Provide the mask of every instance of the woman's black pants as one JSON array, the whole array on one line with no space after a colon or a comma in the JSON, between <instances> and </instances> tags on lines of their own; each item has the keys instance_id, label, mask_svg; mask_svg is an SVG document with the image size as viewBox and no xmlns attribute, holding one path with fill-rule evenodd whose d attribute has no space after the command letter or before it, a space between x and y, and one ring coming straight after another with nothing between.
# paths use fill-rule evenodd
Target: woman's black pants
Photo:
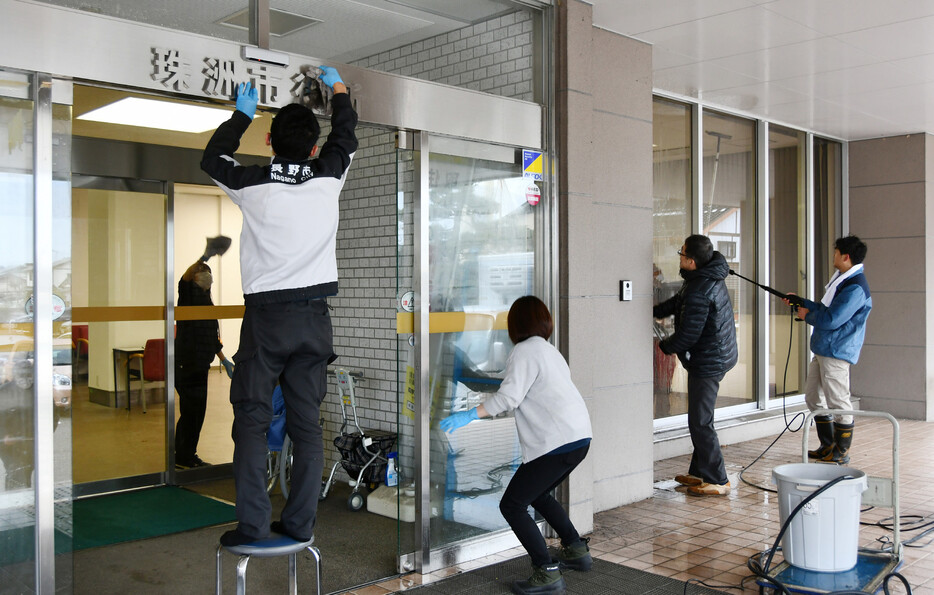
<instances>
[{"instance_id":1,"label":"woman's black pants","mask_svg":"<svg viewBox=\"0 0 934 595\"><path fill-rule=\"evenodd\" d=\"M532 506L559 535L563 544L568 545L578 540L580 536L562 506L552 495L552 491L583 461L589 449L589 445L566 453L542 456L520 465L507 487L500 503L500 511L530 556L533 566L543 566L552 562L545 541L537 525L528 512L528 505Z\"/></svg>"}]
</instances>

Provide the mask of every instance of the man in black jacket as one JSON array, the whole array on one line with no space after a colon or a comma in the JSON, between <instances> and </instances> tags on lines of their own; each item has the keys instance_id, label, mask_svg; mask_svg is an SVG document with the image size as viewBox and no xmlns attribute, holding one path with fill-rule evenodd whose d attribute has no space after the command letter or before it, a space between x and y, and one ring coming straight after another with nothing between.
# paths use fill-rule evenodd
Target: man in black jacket
<instances>
[{"instance_id":1,"label":"man in black jacket","mask_svg":"<svg viewBox=\"0 0 934 595\"><path fill-rule=\"evenodd\" d=\"M237 528L222 535L221 544L228 547L263 540L272 531L305 542L312 540L324 461L320 409L327 387L327 364L334 360L332 327L326 298L338 292L336 249L340 193L358 143L354 131L358 119L346 88L335 68L321 66L320 80L333 90L331 130L319 152L316 144L321 129L313 113L300 103L283 107L272 121L267 139L275 156L266 166L240 166L233 156L256 111L259 93L249 84L240 85L234 114L215 131L204 152L201 166L240 208L243 218L240 245L241 278L245 308L230 395L234 413L232 436L234 441L233 471L236 490ZM272 393L279 380L286 406L286 427L293 444L290 493L280 521L271 522L271 505L266 489L266 434L273 416Z\"/></svg>"},{"instance_id":2,"label":"man in black jacket","mask_svg":"<svg viewBox=\"0 0 934 595\"><path fill-rule=\"evenodd\" d=\"M687 237L680 251L680 272L684 282L678 293L670 299L654 307L653 314L656 319L675 315L675 333L658 344L661 351L667 354L677 354L688 375L688 425L694 449L688 474L674 477L692 495L727 495L730 489L718 438L714 426L714 410L720 382L726 373L735 366L738 358L733 307L724 281L729 273L729 267L723 255L714 250L709 238L701 234Z\"/></svg>"}]
</instances>

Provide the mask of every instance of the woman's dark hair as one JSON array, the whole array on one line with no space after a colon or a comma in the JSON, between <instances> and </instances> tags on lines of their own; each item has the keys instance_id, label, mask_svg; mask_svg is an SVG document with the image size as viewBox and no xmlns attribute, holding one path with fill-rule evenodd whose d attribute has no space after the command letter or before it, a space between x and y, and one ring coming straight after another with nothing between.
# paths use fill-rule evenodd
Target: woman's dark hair
<instances>
[{"instance_id":1,"label":"woman's dark hair","mask_svg":"<svg viewBox=\"0 0 934 595\"><path fill-rule=\"evenodd\" d=\"M548 340L553 332L553 321L547 306L537 297L529 295L517 299L512 305L507 316L507 324L509 336L514 345L534 336L538 336Z\"/></svg>"},{"instance_id":2,"label":"woman's dark hair","mask_svg":"<svg viewBox=\"0 0 934 595\"><path fill-rule=\"evenodd\" d=\"M199 260L190 266L185 272L182 277L183 280L188 281L193 281L196 274L203 272L211 273L211 269L208 264L204 262Z\"/></svg>"},{"instance_id":3,"label":"woman's dark hair","mask_svg":"<svg viewBox=\"0 0 934 595\"><path fill-rule=\"evenodd\" d=\"M848 255L851 262L855 265L861 264L864 260L868 251L868 246L856 236L851 235L846 237L838 238L835 242L834 247L839 251L841 255Z\"/></svg>"},{"instance_id":4,"label":"woman's dark hair","mask_svg":"<svg viewBox=\"0 0 934 595\"><path fill-rule=\"evenodd\" d=\"M684 243L685 251L685 255L694 260L697 268L702 268L708 264L713 255L713 247L709 238L703 235L695 234L686 238Z\"/></svg>"},{"instance_id":5,"label":"woman's dark hair","mask_svg":"<svg viewBox=\"0 0 934 595\"><path fill-rule=\"evenodd\" d=\"M320 126L313 112L305 106L298 104L289 104L282 108L273 119L270 129L271 137L270 141L273 150L277 156L294 161L307 160L320 134Z\"/></svg>"}]
</instances>

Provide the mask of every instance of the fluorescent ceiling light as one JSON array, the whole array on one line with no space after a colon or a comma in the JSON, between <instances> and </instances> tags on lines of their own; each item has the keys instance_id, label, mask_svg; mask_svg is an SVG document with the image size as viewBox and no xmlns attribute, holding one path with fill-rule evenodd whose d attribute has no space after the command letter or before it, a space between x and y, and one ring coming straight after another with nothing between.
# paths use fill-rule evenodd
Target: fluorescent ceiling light
<instances>
[{"instance_id":1,"label":"fluorescent ceiling light","mask_svg":"<svg viewBox=\"0 0 934 595\"><path fill-rule=\"evenodd\" d=\"M228 109L223 109L133 97L127 97L78 116L77 119L91 121L193 133L200 133L216 129L220 124L230 118L232 112Z\"/></svg>"}]
</instances>

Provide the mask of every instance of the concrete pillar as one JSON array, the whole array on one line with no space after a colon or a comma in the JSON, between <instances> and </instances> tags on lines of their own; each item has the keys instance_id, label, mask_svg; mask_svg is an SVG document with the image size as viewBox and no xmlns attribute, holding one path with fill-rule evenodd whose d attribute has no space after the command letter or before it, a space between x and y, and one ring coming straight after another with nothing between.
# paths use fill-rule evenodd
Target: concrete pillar
<instances>
[{"instance_id":1,"label":"concrete pillar","mask_svg":"<svg viewBox=\"0 0 934 595\"><path fill-rule=\"evenodd\" d=\"M652 413L652 210L652 46L593 26L591 4L572 0L557 5L556 73L558 124L560 243L560 347L569 362L574 381L588 403L594 431L590 454L569 480L570 516L582 533L592 529L593 514L651 496L653 475ZM632 280L635 299L622 303L619 298L619 280Z\"/></svg>"},{"instance_id":2,"label":"concrete pillar","mask_svg":"<svg viewBox=\"0 0 934 595\"><path fill-rule=\"evenodd\" d=\"M897 417L931 421L934 417L934 348L934 242L934 190L928 182L934 180L934 136L918 134L853 142L849 144L850 232L864 240L869 248L865 266L873 301L873 308L867 326L866 340L858 364L851 369L851 390L860 400L862 409L885 411Z\"/></svg>"}]
</instances>

